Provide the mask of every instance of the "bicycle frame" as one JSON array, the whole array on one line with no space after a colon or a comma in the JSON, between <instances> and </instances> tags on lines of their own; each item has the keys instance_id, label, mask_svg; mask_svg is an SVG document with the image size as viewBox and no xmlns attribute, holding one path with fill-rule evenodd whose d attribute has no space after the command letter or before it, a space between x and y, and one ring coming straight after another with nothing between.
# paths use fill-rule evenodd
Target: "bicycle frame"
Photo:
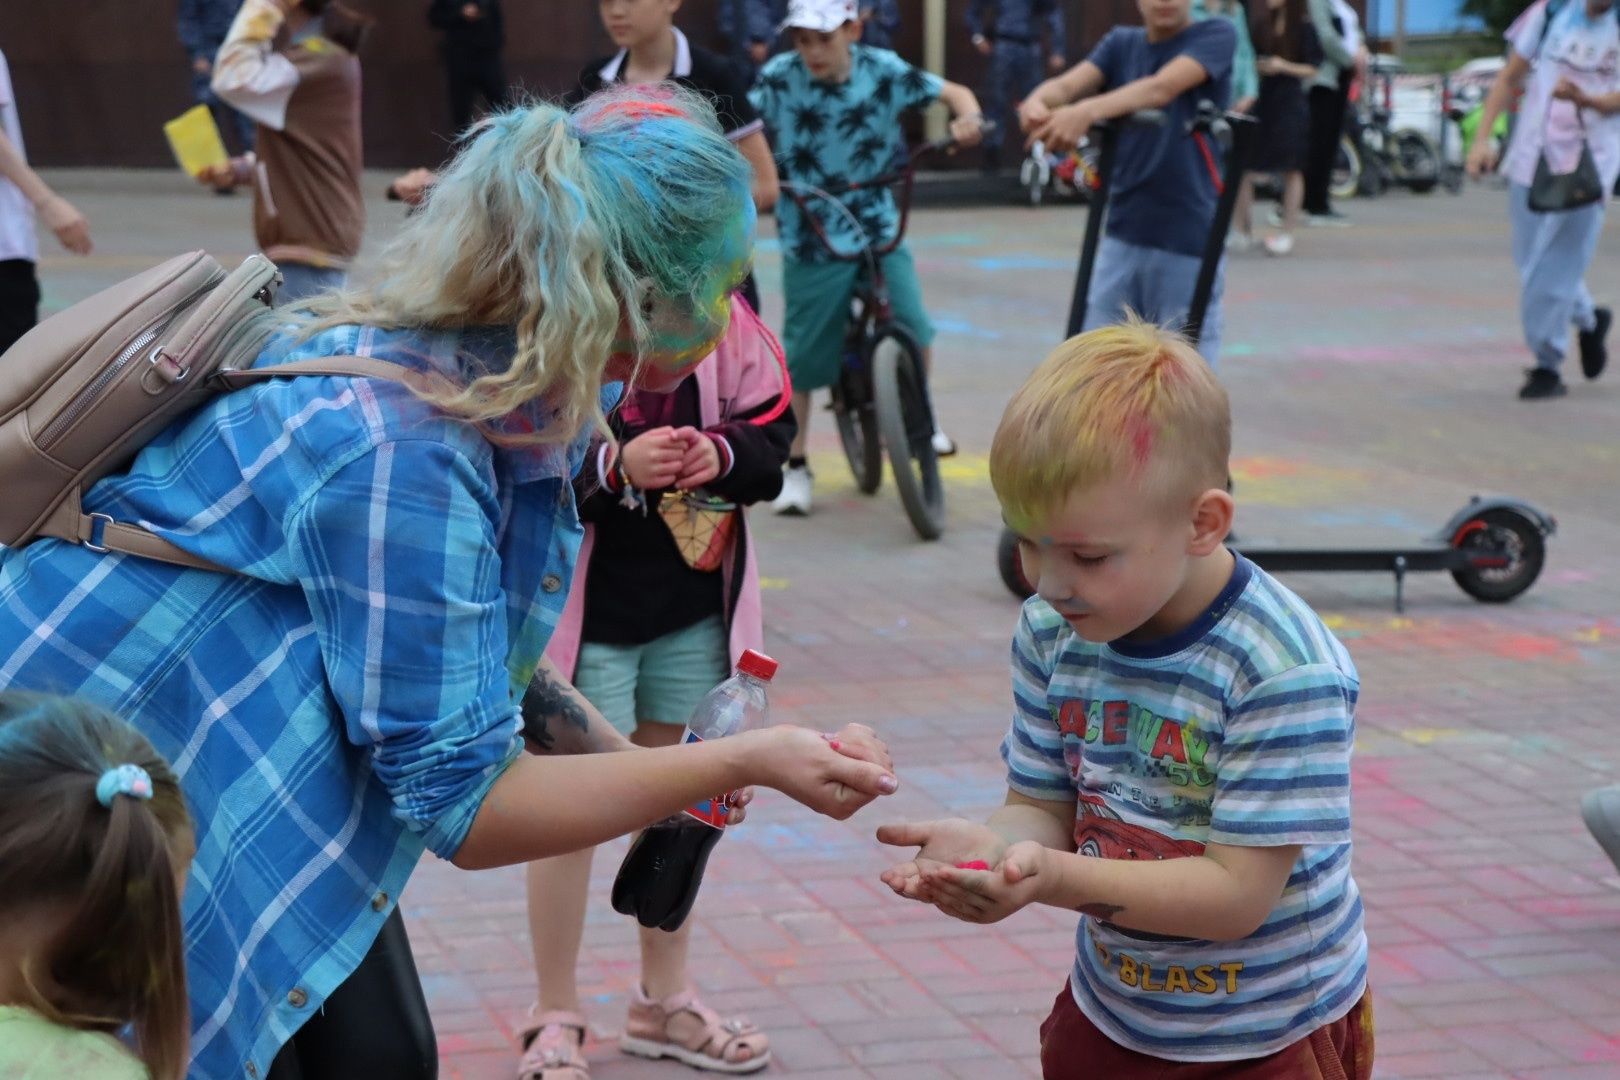
<instances>
[{"instance_id":1,"label":"bicycle frame","mask_svg":"<svg viewBox=\"0 0 1620 1080\"><path fill-rule=\"evenodd\" d=\"M867 263L868 277L864 283L858 282L855 300L861 303L861 318L852 320L852 338L858 330L864 336L873 327L894 322L893 311L881 260L900 246L908 229L917 160L929 154L954 149L956 140L944 139L923 144L909 151L900 167L872 179L845 183L827 188L787 181L781 182L781 189L794 203L824 250L836 261ZM838 199L839 195L881 188L897 188L896 204L899 216L893 238L877 245L868 234L865 245L856 252L841 252L833 243L820 219L810 208L812 199L823 199L851 220L864 236L864 230Z\"/></svg>"}]
</instances>

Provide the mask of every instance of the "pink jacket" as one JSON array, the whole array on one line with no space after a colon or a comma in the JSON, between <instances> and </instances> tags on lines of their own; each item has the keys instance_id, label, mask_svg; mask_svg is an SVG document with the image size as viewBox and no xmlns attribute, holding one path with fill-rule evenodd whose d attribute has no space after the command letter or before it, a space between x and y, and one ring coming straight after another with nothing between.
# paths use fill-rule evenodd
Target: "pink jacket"
<instances>
[{"instance_id":1,"label":"pink jacket","mask_svg":"<svg viewBox=\"0 0 1620 1080\"><path fill-rule=\"evenodd\" d=\"M779 418L790 405L791 387L782 347L768 328L741 296L732 296L732 319L727 333L714 352L693 370L699 393L702 426L707 429L723 421L773 402L770 408L747 422L762 426ZM763 622L758 570L745 516L724 561L723 594L736 599L727 618L733 664L745 649L763 647ZM574 578L562 616L545 653L566 677L572 678L579 651L583 624L587 575L596 526L587 524L575 567Z\"/></svg>"}]
</instances>

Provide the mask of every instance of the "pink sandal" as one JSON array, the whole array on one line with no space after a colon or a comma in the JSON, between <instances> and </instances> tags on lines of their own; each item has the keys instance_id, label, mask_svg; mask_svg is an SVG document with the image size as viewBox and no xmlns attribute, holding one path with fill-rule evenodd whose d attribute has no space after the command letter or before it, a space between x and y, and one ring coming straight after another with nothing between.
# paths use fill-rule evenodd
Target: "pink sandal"
<instances>
[{"instance_id":1,"label":"pink sandal","mask_svg":"<svg viewBox=\"0 0 1620 1080\"><path fill-rule=\"evenodd\" d=\"M619 1047L626 1053L653 1059L669 1057L692 1067L727 1074L751 1073L766 1067L772 1058L767 1038L758 1027L743 1017L722 1018L716 1011L699 1001L691 987L660 1001L650 999L638 985L630 1004L626 1030Z\"/></svg>"},{"instance_id":2,"label":"pink sandal","mask_svg":"<svg viewBox=\"0 0 1620 1080\"><path fill-rule=\"evenodd\" d=\"M582 1054L582 1048L587 1032L587 1022L581 1013L561 1010L539 1012L531 1008L531 1023L520 1035L523 1054L518 1065L517 1080L590 1080L589 1067Z\"/></svg>"}]
</instances>

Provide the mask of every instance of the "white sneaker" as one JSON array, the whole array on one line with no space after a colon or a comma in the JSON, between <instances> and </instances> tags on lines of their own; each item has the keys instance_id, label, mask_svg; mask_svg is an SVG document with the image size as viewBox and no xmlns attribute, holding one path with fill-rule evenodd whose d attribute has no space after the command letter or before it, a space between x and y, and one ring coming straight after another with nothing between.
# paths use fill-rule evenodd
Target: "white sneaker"
<instances>
[{"instance_id":1,"label":"white sneaker","mask_svg":"<svg viewBox=\"0 0 1620 1080\"><path fill-rule=\"evenodd\" d=\"M936 457L948 457L957 454L957 447L953 440L941 430L936 429L931 438L931 445Z\"/></svg>"},{"instance_id":2,"label":"white sneaker","mask_svg":"<svg viewBox=\"0 0 1620 1080\"><path fill-rule=\"evenodd\" d=\"M1294 248L1294 236L1289 233L1279 233L1266 237L1264 243L1265 249L1271 256L1288 256Z\"/></svg>"},{"instance_id":3,"label":"white sneaker","mask_svg":"<svg viewBox=\"0 0 1620 1080\"><path fill-rule=\"evenodd\" d=\"M1252 235L1240 232L1234 230L1227 235L1225 242L1225 249L1229 252L1235 254L1245 254L1255 249L1257 242Z\"/></svg>"},{"instance_id":4,"label":"white sneaker","mask_svg":"<svg viewBox=\"0 0 1620 1080\"><path fill-rule=\"evenodd\" d=\"M807 466L785 468L783 474L783 484L781 492L772 505L773 512L779 515L796 516L808 516L812 505L812 475Z\"/></svg>"}]
</instances>

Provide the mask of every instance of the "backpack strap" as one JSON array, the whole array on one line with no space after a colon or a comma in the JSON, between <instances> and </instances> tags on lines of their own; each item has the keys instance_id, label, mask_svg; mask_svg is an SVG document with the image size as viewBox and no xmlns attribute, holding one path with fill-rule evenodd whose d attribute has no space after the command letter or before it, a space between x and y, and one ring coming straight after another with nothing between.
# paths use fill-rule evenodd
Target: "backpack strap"
<instances>
[{"instance_id":1,"label":"backpack strap","mask_svg":"<svg viewBox=\"0 0 1620 1080\"><path fill-rule=\"evenodd\" d=\"M115 551L189 568L227 574L241 573L193 554L141 526L118 522L107 514L84 514L81 501L82 492L76 488L58 507L51 517L37 530L37 535L65 540L99 553ZM322 376L377 378L414 387L429 384L434 378L388 361L356 356L330 356L253 369L220 369L211 377L227 392L283 377Z\"/></svg>"}]
</instances>

